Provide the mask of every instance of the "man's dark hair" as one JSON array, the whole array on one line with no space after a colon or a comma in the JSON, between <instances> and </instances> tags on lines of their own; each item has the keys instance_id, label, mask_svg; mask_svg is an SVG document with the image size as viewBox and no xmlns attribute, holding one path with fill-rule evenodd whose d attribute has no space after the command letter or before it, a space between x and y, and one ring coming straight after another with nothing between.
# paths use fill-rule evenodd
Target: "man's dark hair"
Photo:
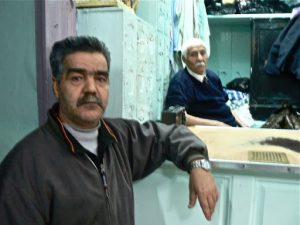
<instances>
[{"instance_id":1,"label":"man's dark hair","mask_svg":"<svg viewBox=\"0 0 300 225\"><path fill-rule=\"evenodd\" d=\"M99 40L95 37L85 36L73 36L67 38L60 41L55 42L52 48L50 55L50 62L52 73L52 74L56 79L60 79L63 72L63 62L66 56L73 53L80 52L92 52L90 53L98 52L104 55L105 58L107 62L108 70L109 72L110 66L110 53L105 43Z\"/></svg>"}]
</instances>

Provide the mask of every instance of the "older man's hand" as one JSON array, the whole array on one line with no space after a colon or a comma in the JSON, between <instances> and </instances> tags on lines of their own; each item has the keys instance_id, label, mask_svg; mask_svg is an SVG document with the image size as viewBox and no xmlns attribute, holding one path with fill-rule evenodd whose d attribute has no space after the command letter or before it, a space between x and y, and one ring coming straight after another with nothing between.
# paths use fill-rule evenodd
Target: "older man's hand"
<instances>
[{"instance_id":1,"label":"older man's hand","mask_svg":"<svg viewBox=\"0 0 300 225\"><path fill-rule=\"evenodd\" d=\"M195 204L197 199L198 199L203 212L207 220L211 220L211 217L214 211L218 198L218 191L212 175L210 172L205 170L201 168L194 168L190 171L189 190L189 203L188 207L190 208L194 207Z\"/></svg>"}]
</instances>

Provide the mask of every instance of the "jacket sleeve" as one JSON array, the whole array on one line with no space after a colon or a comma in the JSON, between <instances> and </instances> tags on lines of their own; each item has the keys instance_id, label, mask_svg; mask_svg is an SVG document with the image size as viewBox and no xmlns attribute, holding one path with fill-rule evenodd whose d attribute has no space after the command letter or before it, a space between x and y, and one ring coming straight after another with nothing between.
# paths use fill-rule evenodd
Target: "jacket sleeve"
<instances>
[{"instance_id":1,"label":"jacket sleeve","mask_svg":"<svg viewBox=\"0 0 300 225\"><path fill-rule=\"evenodd\" d=\"M190 161L196 158L208 158L207 146L184 125L166 125L161 123L150 121L143 124L133 121L125 121L126 125L118 130L123 148L127 149L127 152L134 180L141 178L149 174L161 165L165 159L172 161L179 169L187 171Z\"/></svg>"},{"instance_id":2,"label":"jacket sleeve","mask_svg":"<svg viewBox=\"0 0 300 225\"><path fill-rule=\"evenodd\" d=\"M29 191L28 187L29 181L25 177L23 172L19 172L22 170L20 164L23 164L17 160L10 161L10 159L6 159L1 163L0 170L0 220L2 225L30 225L37 224L41 225L45 224L38 206L35 200L33 191Z\"/></svg>"}]
</instances>

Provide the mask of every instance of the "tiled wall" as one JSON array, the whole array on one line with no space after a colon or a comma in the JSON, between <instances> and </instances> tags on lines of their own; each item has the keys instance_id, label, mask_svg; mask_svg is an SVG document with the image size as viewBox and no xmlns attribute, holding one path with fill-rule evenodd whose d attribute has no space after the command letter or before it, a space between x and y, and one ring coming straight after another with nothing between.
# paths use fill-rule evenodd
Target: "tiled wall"
<instances>
[{"instance_id":1,"label":"tiled wall","mask_svg":"<svg viewBox=\"0 0 300 225\"><path fill-rule=\"evenodd\" d=\"M105 116L110 117L120 117L132 119L136 119L141 122L148 120L158 120L160 115L161 109L162 99L156 97L161 94L157 91L160 84L157 82L156 51L156 36L154 27L138 17L131 11L124 9L111 7L109 8L100 8L78 9L77 30L78 34L94 35L106 43L111 52L112 62L110 76L110 96L109 105L107 110Z\"/></svg>"}]
</instances>

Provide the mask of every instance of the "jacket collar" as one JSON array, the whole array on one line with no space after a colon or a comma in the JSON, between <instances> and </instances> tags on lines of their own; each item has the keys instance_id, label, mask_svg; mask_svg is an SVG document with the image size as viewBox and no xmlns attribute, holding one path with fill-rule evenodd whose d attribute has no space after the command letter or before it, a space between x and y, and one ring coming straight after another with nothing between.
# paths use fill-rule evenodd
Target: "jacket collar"
<instances>
[{"instance_id":1,"label":"jacket collar","mask_svg":"<svg viewBox=\"0 0 300 225\"><path fill-rule=\"evenodd\" d=\"M57 103L56 102L48 112L48 122L52 128L54 128L55 132L58 132L60 135L68 145L69 146L69 150L73 153L84 153L87 151L71 134L64 126L60 118L59 117L59 104ZM113 132L111 128L105 122L102 118L101 121L101 125L98 131L98 152L100 156L103 155L104 151L106 150L108 146L117 141L116 137Z\"/></svg>"}]
</instances>

